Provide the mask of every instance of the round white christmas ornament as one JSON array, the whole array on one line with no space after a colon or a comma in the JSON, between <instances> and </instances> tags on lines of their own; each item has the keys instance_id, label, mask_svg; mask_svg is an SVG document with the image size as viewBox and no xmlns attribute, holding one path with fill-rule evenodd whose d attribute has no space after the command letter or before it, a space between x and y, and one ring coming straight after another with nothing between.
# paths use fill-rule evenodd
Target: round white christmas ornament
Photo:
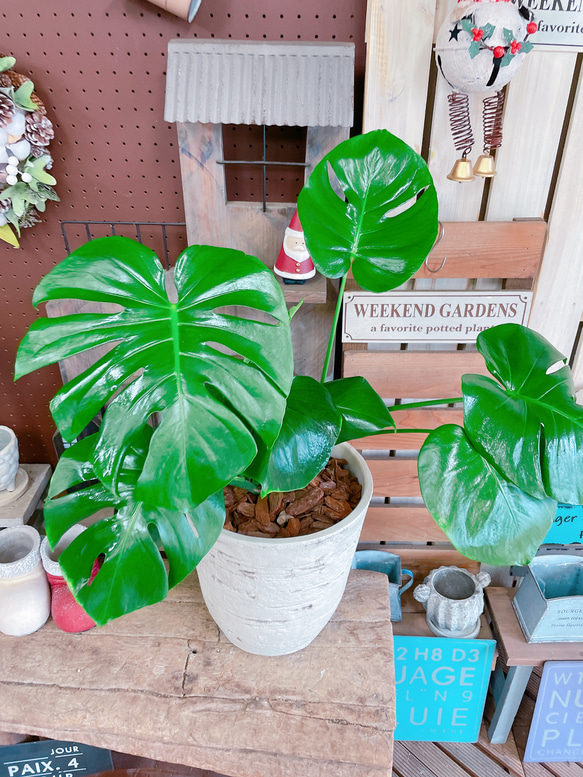
<instances>
[{"instance_id":1,"label":"round white christmas ornament","mask_svg":"<svg viewBox=\"0 0 583 777\"><path fill-rule=\"evenodd\" d=\"M436 62L439 70L454 92L448 96L450 121L455 146L461 156L448 178L458 181L472 180L474 176L466 159L472 149L474 141L469 112L469 93L485 93L484 106L484 153L474 168L474 174L489 178L496 174L491 152L500 146L502 141L502 120L505 94L503 90L522 64L533 44L527 39L538 30L532 11L520 0L480 0L474 1L458 0L458 4L442 25L438 33L435 49Z\"/></svg>"}]
</instances>

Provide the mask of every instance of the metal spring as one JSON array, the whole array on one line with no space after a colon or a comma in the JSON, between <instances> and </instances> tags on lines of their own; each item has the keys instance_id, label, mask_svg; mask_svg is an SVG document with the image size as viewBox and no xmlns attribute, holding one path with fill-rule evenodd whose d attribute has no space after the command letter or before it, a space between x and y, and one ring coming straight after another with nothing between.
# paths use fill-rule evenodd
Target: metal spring
<instances>
[{"instance_id":1,"label":"metal spring","mask_svg":"<svg viewBox=\"0 0 583 777\"><path fill-rule=\"evenodd\" d=\"M503 124L503 113L505 98L505 91L502 89L495 94L485 98L483 101L483 123L484 153L499 148L502 142L503 134L502 130Z\"/></svg>"},{"instance_id":2,"label":"metal spring","mask_svg":"<svg viewBox=\"0 0 583 777\"><path fill-rule=\"evenodd\" d=\"M465 157L471 152L474 142L473 132L471 126L469 110L469 94L453 92L448 95L450 125L455 147Z\"/></svg>"}]
</instances>

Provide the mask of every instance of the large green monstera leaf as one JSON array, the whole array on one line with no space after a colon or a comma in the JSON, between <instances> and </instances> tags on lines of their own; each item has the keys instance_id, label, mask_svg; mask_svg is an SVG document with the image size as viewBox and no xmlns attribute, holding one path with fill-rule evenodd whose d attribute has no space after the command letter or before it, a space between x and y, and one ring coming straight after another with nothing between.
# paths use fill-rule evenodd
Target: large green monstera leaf
<instances>
[{"instance_id":1,"label":"large green monstera leaf","mask_svg":"<svg viewBox=\"0 0 583 777\"><path fill-rule=\"evenodd\" d=\"M123 305L120 313L86 313L36 321L20 345L15 369L18 376L100 344L114 345L108 353L57 393L50 405L56 422L65 440L73 440L105 404L109 402L94 454L95 473L105 486L118 494L120 466L137 433L157 414L157 422L133 499L169 510L188 511L216 493L251 462L257 453L257 442L269 449L278 435L293 374L293 362L289 319L282 291L272 273L257 259L234 250L192 245L177 260L174 276L177 302L169 299L163 268L152 251L128 238L112 237L92 241L70 255L39 283L33 303L69 298ZM246 309L264 314L262 321L245 317ZM224 311L226 306L239 306L237 314Z\"/></svg>"},{"instance_id":2,"label":"large green monstera leaf","mask_svg":"<svg viewBox=\"0 0 583 777\"><path fill-rule=\"evenodd\" d=\"M383 292L401 285L419 269L434 244L438 228L436 191L424 160L406 144L385 130L379 130L344 141L324 157L311 174L298 199L298 213L306 238L307 246L317 269L325 276L335 278L345 275L351 266L355 280L364 289L375 292ZM335 176L343 194L339 196L334 189L330 169Z\"/></svg>"},{"instance_id":3,"label":"large green monstera leaf","mask_svg":"<svg viewBox=\"0 0 583 777\"><path fill-rule=\"evenodd\" d=\"M216 541L224 523L225 512L222 492L218 492L188 514L156 508L133 500L133 492L144 462L152 430L144 426L120 466L117 495L109 489L97 478L93 463L98 435L86 437L66 450L59 461L52 479L45 507L45 520L48 539L53 548L64 532L81 520L104 508L114 508L114 515L92 524L60 554L59 563L74 595L83 607L99 625L139 608L162 600L168 592L191 572ZM167 560L168 571L161 554L163 549ZM100 569L92 580L97 565Z\"/></svg>"},{"instance_id":4,"label":"large green monstera leaf","mask_svg":"<svg viewBox=\"0 0 583 777\"><path fill-rule=\"evenodd\" d=\"M564 356L541 336L531 330L515 324L504 324L479 334L477 346L495 380L479 375L465 375L462 382L464 405L464 429L451 425L438 428L428 436L419 456L419 475L423 497L434 518L456 547L465 555L478 560L498 565L528 563L546 536L555 514L557 501L578 504L583 501L583 408L576 403L571 375Z\"/></svg>"}]
</instances>

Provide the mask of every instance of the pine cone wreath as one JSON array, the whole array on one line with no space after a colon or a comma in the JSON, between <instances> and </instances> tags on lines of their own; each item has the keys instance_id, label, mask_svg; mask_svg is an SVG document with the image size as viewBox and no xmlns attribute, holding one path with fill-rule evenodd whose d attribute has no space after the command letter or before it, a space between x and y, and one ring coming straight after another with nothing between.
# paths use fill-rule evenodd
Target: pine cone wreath
<instances>
[{"instance_id":1,"label":"pine cone wreath","mask_svg":"<svg viewBox=\"0 0 583 777\"><path fill-rule=\"evenodd\" d=\"M35 111L26 115L26 122L25 137L32 145L41 147L48 146L50 142L54 137L54 131L53 126L49 119L38 111Z\"/></svg>"},{"instance_id":2,"label":"pine cone wreath","mask_svg":"<svg viewBox=\"0 0 583 777\"><path fill-rule=\"evenodd\" d=\"M12 120L14 116L14 106L12 101L9 97L2 93L0 93L0 128L8 125Z\"/></svg>"}]
</instances>

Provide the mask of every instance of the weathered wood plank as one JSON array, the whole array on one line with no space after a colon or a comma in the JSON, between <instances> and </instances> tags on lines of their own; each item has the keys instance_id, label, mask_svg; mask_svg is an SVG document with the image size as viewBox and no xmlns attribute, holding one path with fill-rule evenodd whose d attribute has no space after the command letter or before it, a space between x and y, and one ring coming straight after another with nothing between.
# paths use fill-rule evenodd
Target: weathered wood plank
<instances>
[{"instance_id":1,"label":"weathered wood plank","mask_svg":"<svg viewBox=\"0 0 583 777\"><path fill-rule=\"evenodd\" d=\"M532 221L444 222L444 235L430 253L426 262L413 276L417 279L507 278L531 278L535 276L542 257L546 232L546 222L536 220ZM427 267L435 270L444 264L438 272L430 272Z\"/></svg>"},{"instance_id":2,"label":"weathered wood plank","mask_svg":"<svg viewBox=\"0 0 583 777\"><path fill-rule=\"evenodd\" d=\"M504 115L505 138L501 148L496 153L497 176L491 182L486 213L487 220L510 220L514 218L542 218L545 212L565 115L577 54L573 52L543 52L535 48L508 85ZM528 148L536 150L535 154L525 153L523 132L518 131L518 127L528 127Z\"/></svg>"},{"instance_id":3,"label":"weathered wood plank","mask_svg":"<svg viewBox=\"0 0 583 777\"><path fill-rule=\"evenodd\" d=\"M383 398L395 397L426 398L456 398L461 396L461 376L466 373L488 374L483 358L479 353L467 351L429 352L401 351L382 352L372 351L350 351L344 354L344 377L363 375Z\"/></svg>"},{"instance_id":4,"label":"weathered wood plank","mask_svg":"<svg viewBox=\"0 0 583 777\"><path fill-rule=\"evenodd\" d=\"M407 497L422 496L417 475L417 459L406 459L392 458L385 460L377 460L371 459L367 462L371 471L373 478L375 496Z\"/></svg>"},{"instance_id":5,"label":"weathered wood plank","mask_svg":"<svg viewBox=\"0 0 583 777\"><path fill-rule=\"evenodd\" d=\"M477 747L483 752L516 777L525 777L521 759L518 753L515 741L511 732L506 743L500 744L494 744L489 741L486 725L482 721Z\"/></svg>"},{"instance_id":6,"label":"weathered wood plank","mask_svg":"<svg viewBox=\"0 0 583 777\"><path fill-rule=\"evenodd\" d=\"M440 774L435 768L435 764L431 763L432 769L430 769L428 763L416 757L414 753L409 749L408 744L397 741L394 746L393 761L394 771L401 777L436 777Z\"/></svg>"},{"instance_id":7,"label":"weathered wood plank","mask_svg":"<svg viewBox=\"0 0 583 777\"><path fill-rule=\"evenodd\" d=\"M403 745L411 753L421 762L430 764L434 772L441 777L447 775L447 777L467 777L467 772L463 769L433 742L408 742ZM394 755L396 756L398 742L395 747Z\"/></svg>"},{"instance_id":8,"label":"weathered wood plank","mask_svg":"<svg viewBox=\"0 0 583 777\"><path fill-rule=\"evenodd\" d=\"M200 597L195 575L176 591L173 599L143 610L128 628L114 624L79 635L65 635L50 624L34 635L17 640L0 635L0 730L66 739L243 777L322 777L333 774L342 777L381 777L391 768L392 732L394 725L394 690L391 631L386 581L379 574L357 571L350 574L346 598L334 619L328 639L323 634L309 647L293 655L270 659L245 654L223 639L217 642L175 637L176 611L197 603ZM166 635L151 637L166 623ZM127 628L131 637L113 633ZM174 613L166 620L166 610Z\"/></svg>"},{"instance_id":9,"label":"weathered wood plank","mask_svg":"<svg viewBox=\"0 0 583 777\"><path fill-rule=\"evenodd\" d=\"M583 200L583 178L580 173L580 141L583 124L583 79L578 84L549 220L548 242L537 281L529 322L530 326L553 343L556 348L569 357L583 310L583 231L579 217L580 204Z\"/></svg>"},{"instance_id":10,"label":"weathered wood plank","mask_svg":"<svg viewBox=\"0 0 583 777\"><path fill-rule=\"evenodd\" d=\"M439 528L429 512L424 506L398 506L385 505L377 507L370 507L367 513L360 538L361 542L379 542L383 541L394 542L448 542L447 537Z\"/></svg>"},{"instance_id":11,"label":"weathered wood plank","mask_svg":"<svg viewBox=\"0 0 583 777\"><path fill-rule=\"evenodd\" d=\"M364 133L376 129L387 129L410 145L420 154L423 133L430 64L432 53L432 42L436 4L434 0L369 0L366 31L367 51L363 129Z\"/></svg>"},{"instance_id":12,"label":"weathered wood plank","mask_svg":"<svg viewBox=\"0 0 583 777\"><path fill-rule=\"evenodd\" d=\"M493 761L485 754L471 744L467 743L448 742L446 743L440 743L440 747L461 766L474 777L508 777L508 773L503 768Z\"/></svg>"}]
</instances>

